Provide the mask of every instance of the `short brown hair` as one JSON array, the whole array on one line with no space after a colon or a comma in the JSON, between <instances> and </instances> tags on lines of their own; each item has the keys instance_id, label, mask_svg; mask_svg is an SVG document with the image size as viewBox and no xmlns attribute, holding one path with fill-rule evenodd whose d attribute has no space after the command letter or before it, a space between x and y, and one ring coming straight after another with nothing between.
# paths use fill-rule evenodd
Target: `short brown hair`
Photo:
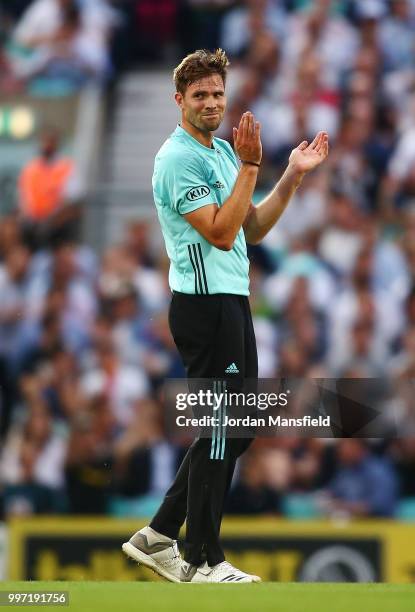
<instances>
[{"instance_id":1,"label":"short brown hair","mask_svg":"<svg viewBox=\"0 0 415 612\"><path fill-rule=\"evenodd\" d=\"M186 56L176 68L173 73L173 79L176 87L176 91L184 94L188 86L200 79L215 74L219 74L222 78L224 85L226 81L227 68L229 65L229 61L224 51L220 48L213 52L204 49L196 51Z\"/></svg>"}]
</instances>

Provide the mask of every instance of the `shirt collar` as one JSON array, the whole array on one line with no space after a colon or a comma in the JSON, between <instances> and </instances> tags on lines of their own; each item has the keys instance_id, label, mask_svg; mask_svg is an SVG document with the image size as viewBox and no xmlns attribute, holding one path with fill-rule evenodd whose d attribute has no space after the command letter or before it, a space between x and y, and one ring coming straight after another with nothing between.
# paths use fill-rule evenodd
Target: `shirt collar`
<instances>
[{"instance_id":1,"label":"shirt collar","mask_svg":"<svg viewBox=\"0 0 415 612\"><path fill-rule=\"evenodd\" d=\"M197 147L201 149L205 152L216 153L216 149L213 145L213 147L210 148L206 146L201 143L196 139L186 130L179 124L178 124L174 133L179 136L185 137ZM213 139L213 143L212 144L214 145L214 140L216 139Z\"/></svg>"}]
</instances>

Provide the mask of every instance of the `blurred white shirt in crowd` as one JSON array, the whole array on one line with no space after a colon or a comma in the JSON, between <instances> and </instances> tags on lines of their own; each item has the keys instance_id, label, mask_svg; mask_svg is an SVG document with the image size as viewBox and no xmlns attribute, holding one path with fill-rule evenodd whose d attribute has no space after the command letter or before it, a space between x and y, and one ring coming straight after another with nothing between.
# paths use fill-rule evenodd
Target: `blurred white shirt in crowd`
<instances>
[{"instance_id":1,"label":"blurred white shirt in crowd","mask_svg":"<svg viewBox=\"0 0 415 612\"><path fill-rule=\"evenodd\" d=\"M71 55L70 59L76 60L98 74L104 73L108 68L108 55L107 46L109 33L115 22L112 14L107 9L107 5L101 0L97 1L86 0L81 7L81 25L70 44ZM41 38L49 38L59 31L62 24L62 14L58 2L54 0L36 0L28 8L18 23L14 33L14 41L23 46L31 46L32 41ZM15 61L15 69L20 76L30 76L30 72L37 72L53 58L60 43L51 42L45 43L36 48L35 56L25 61Z\"/></svg>"},{"instance_id":2,"label":"blurred white shirt in crowd","mask_svg":"<svg viewBox=\"0 0 415 612\"><path fill-rule=\"evenodd\" d=\"M225 16L222 22L221 41L221 46L232 56L238 55L245 50L250 41L252 33L249 24L249 11L244 7L236 7ZM286 14L284 10L274 2L268 1L268 6L266 10L264 22L266 29L272 33L278 41L285 36Z\"/></svg>"},{"instance_id":3,"label":"blurred white shirt in crowd","mask_svg":"<svg viewBox=\"0 0 415 612\"><path fill-rule=\"evenodd\" d=\"M38 457L35 463L33 474L33 479L35 483L52 488L61 488L64 484L64 466L67 450L67 441L65 437L60 434L52 433ZM21 453L22 435L18 426L10 431L3 448L3 451L0 457L0 482L10 485L17 485L22 483L23 474L21 462Z\"/></svg>"},{"instance_id":4,"label":"blurred white shirt in crowd","mask_svg":"<svg viewBox=\"0 0 415 612\"><path fill-rule=\"evenodd\" d=\"M81 390L89 397L105 393L108 394L113 411L119 425L126 427L131 423L135 415L136 406L136 402L148 396L149 390L149 385L147 377L144 371L136 367L133 367L127 364L120 364L114 373L111 379L99 368L94 368L84 374L81 380Z\"/></svg>"}]
</instances>

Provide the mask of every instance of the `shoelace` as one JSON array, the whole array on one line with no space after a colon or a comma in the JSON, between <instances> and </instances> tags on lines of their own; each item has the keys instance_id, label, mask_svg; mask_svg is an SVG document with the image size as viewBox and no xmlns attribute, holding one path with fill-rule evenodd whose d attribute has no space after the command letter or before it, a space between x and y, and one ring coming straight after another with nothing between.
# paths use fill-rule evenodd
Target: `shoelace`
<instances>
[{"instance_id":1,"label":"shoelace","mask_svg":"<svg viewBox=\"0 0 415 612\"><path fill-rule=\"evenodd\" d=\"M173 558L165 560L163 563L166 567L176 567L179 565L181 566L182 561L180 553L177 545L177 541L174 541L172 547L174 554Z\"/></svg>"},{"instance_id":2,"label":"shoelace","mask_svg":"<svg viewBox=\"0 0 415 612\"><path fill-rule=\"evenodd\" d=\"M180 552L178 548L177 541L174 541L172 546L174 553L174 558L180 558Z\"/></svg>"}]
</instances>

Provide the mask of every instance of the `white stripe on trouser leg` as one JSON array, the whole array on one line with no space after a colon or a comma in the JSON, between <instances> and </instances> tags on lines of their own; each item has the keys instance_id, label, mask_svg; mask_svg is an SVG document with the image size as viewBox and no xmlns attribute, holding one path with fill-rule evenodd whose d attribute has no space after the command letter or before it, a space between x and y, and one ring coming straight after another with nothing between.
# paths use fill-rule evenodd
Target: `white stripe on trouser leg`
<instances>
[{"instance_id":1,"label":"white stripe on trouser leg","mask_svg":"<svg viewBox=\"0 0 415 612\"><path fill-rule=\"evenodd\" d=\"M214 459L214 456L216 444L216 427L214 424L212 427L212 433L211 448L210 459ZM217 389L216 381L213 382L214 394L216 394L216 387ZM215 417L215 411L213 406L213 417Z\"/></svg>"},{"instance_id":2,"label":"white stripe on trouser leg","mask_svg":"<svg viewBox=\"0 0 415 612\"><path fill-rule=\"evenodd\" d=\"M212 427L212 435L210 459L223 460L225 451L226 441L226 427L225 423L226 415L226 397L223 397L216 411L213 411L213 415L216 419L218 424ZM216 400L216 394L225 393L226 387L226 381L214 381L213 385Z\"/></svg>"},{"instance_id":3,"label":"white stripe on trouser leg","mask_svg":"<svg viewBox=\"0 0 415 612\"><path fill-rule=\"evenodd\" d=\"M215 459L218 460L220 455L221 440L222 432L222 401L221 401L219 406L218 413L218 435L216 441L216 450ZM217 381L218 389L218 394L222 394L222 386L220 381Z\"/></svg>"},{"instance_id":4,"label":"white stripe on trouser leg","mask_svg":"<svg viewBox=\"0 0 415 612\"><path fill-rule=\"evenodd\" d=\"M224 458L225 449L226 441L226 409L227 405L226 396L226 381L223 381L223 393L224 391L223 409L222 430L222 435L221 454L220 459L223 460Z\"/></svg>"}]
</instances>

